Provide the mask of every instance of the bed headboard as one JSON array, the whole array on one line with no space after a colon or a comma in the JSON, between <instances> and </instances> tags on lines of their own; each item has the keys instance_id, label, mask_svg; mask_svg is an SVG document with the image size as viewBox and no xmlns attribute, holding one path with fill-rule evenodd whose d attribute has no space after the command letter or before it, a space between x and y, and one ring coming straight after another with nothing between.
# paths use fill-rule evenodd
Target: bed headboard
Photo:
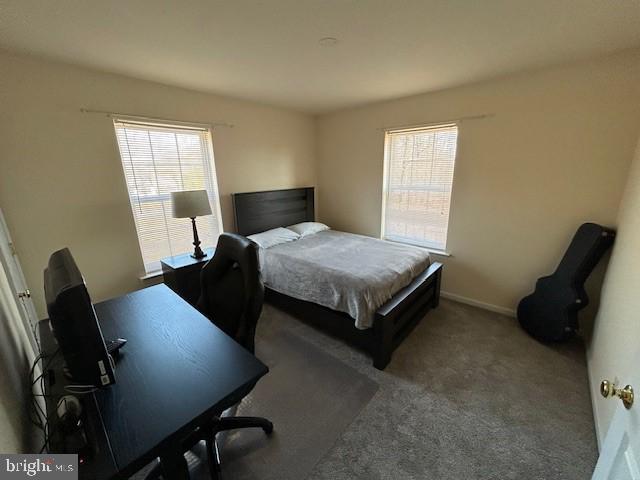
<instances>
[{"instance_id":1,"label":"bed headboard","mask_svg":"<svg viewBox=\"0 0 640 480\"><path fill-rule=\"evenodd\" d=\"M297 223L315 220L314 205L314 186L301 188L232 194L232 199L237 233L245 236L279 227L283 227Z\"/></svg>"}]
</instances>

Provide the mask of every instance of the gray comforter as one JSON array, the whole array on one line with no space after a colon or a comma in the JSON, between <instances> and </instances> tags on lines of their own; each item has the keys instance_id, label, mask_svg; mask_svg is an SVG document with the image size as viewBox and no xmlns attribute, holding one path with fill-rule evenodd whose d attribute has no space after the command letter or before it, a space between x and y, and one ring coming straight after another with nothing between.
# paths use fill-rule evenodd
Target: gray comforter
<instances>
[{"instance_id":1,"label":"gray comforter","mask_svg":"<svg viewBox=\"0 0 640 480\"><path fill-rule=\"evenodd\" d=\"M361 330L372 326L375 311L430 265L430 259L426 250L359 235L329 230L306 236L299 240L274 246L260 251L263 278L266 286L288 296L322 305L335 310L345 312L355 319L355 326Z\"/></svg>"}]
</instances>

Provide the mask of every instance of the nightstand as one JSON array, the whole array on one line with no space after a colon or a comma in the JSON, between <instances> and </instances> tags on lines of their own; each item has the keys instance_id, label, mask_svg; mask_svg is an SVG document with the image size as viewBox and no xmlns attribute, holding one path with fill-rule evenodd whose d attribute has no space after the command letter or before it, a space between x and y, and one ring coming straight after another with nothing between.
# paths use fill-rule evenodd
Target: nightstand
<instances>
[{"instance_id":1,"label":"nightstand","mask_svg":"<svg viewBox=\"0 0 640 480\"><path fill-rule=\"evenodd\" d=\"M201 259L194 259L190 253L183 254L165 258L161 260L164 283L181 297L195 307L200 295L200 272L202 268L214 255L215 248L203 249L207 256Z\"/></svg>"}]
</instances>

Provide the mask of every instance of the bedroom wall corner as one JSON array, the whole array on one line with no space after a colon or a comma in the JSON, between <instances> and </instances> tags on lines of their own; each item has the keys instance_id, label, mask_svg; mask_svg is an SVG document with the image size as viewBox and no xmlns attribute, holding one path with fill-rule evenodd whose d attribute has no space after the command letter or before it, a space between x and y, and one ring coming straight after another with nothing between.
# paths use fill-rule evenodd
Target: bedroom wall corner
<instances>
[{"instance_id":1,"label":"bedroom wall corner","mask_svg":"<svg viewBox=\"0 0 640 480\"><path fill-rule=\"evenodd\" d=\"M98 301L144 287L139 278L144 271L112 121L107 115L81 113L81 107L160 118L209 123L222 122L233 124L233 128L213 128L213 142L223 221L226 230L234 230L230 193L316 185L315 121L313 116L295 111L156 83L41 59L36 57L0 52L0 165L0 200L39 313L44 316L42 271L50 254L59 248L70 247L87 281L93 300Z\"/></svg>"},{"instance_id":2,"label":"bedroom wall corner","mask_svg":"<svg viewBox=\"0 0 640 480\"><path fill-rule=\"evenodd\" d=\"M318 171L320 219L334 228L374 236L380 236L384 133L380 127L422 124L486 114L484 119L461 121L447 247L452 256L437 259L445 264L442 290L461 298L513 311L521 298L533 290L536 279L553 271L579 225L587 221L614 226L640 123L640 48L605 57L507 76L478 83L321 115L318 119ZM597 296L599 286L594 276L591 296Z\"/></svg>"}]
</instances>

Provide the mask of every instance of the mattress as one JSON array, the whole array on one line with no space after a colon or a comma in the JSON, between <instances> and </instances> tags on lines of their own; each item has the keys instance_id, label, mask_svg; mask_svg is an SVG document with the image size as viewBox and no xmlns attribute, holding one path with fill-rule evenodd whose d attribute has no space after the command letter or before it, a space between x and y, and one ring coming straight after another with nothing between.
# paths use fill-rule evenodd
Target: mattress
<instances>
[{"instance_id":1,"label":"mattress","mask_svg":"<svg viewBox=\"0 0 640 480\"><path fill-rule=\"evenodd\" d=\"M349 314L355 321L355 326L360 329L371 328L375 311L429 266L430 258L426 249L385 241L365 236L331 230L327 230L303 237L295 241L284 243L260 250L260 261L264 283L268 288L294 298L311 302Z\"/></svg>"}]
</instances>

